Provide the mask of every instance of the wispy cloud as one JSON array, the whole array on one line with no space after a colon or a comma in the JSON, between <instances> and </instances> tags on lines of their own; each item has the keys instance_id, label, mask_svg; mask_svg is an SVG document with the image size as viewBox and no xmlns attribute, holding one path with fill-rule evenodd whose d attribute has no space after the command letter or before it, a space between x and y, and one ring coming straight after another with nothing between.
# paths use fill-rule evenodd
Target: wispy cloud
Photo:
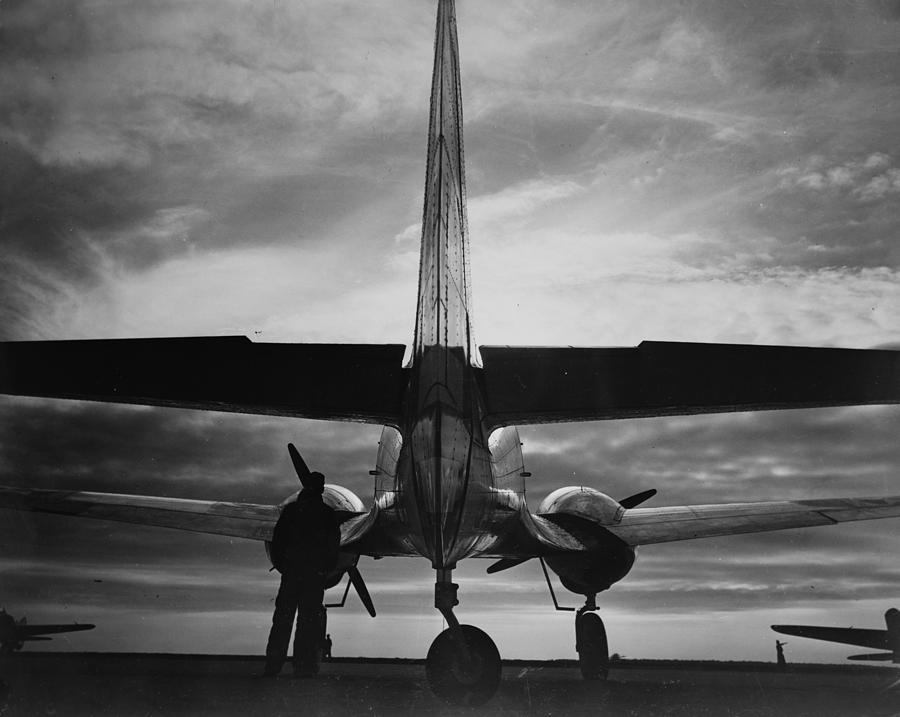
<instances>
[{"instance_id":1,"label":"wispy cloud","mask_svg":"<svg viewBox=\"0 0 900 717\"><path fill-rule=\"evenodd\" d=\"M633 345L644 339L855 346L896 343L900 306L897 129L900 112L900 17L888 3L747 2L481 2L458 0L477 338L481 343ZM200 2L131 6L41 0L5 7L0 56L0 159L4 167L0 219L0 331L6 339L37 339L242 333L267 341L409 341L412 333L434 7L410 0L283 3ZM275 587L260 545L170 531L16 513L0 523L3 555L0 603L49 621L70 617L108 624L70 646L255 652L264 638ZM890 408L666 419L523 429L532 500L561 485L586 483L619 497L657 486L657 504L896 492L896 410ZM296 488L284 443L301 444L309 461L368 500L377 427L4 397L0 405L0 479L19 485L278 502ZM642 549L634 574L602 598L614 650L634 656L701 656L726 648L710 621L733 637L721 658L771 657L771 622L874 623L896 594L896 530L875 523ZM506 656L572 656L570 617L553 615L533 564L487 580L480 562L460 568L466 619L490 624ZM364 566L386 605L383 622L369 620L357 606L332 620L343 653L420 655L441 626L432 604L430 570L424 561L384 561ZM144 590L156 575L163 593ZM223 621L234 629L223 647Z\"/></svg>"}]
</instances>

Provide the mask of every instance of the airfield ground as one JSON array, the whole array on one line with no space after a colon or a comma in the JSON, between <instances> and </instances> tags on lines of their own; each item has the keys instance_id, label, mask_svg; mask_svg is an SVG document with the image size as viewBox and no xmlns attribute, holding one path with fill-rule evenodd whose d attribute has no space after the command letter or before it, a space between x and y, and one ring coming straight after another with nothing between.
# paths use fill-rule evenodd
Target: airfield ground
<instances>
[{"instance_id":1,"label":"airfield ground","mask_svg":"<svg viewBox=\"0 0 900 717\"><path fill-rule=\"evenodd\" d=\"M44 715L315 715L558 715L701 716L705 715L790 716L900 715L900 687L885 690L900 674L890 667L805 665L779 671L767 663L720 663L624 661L613 669L607 682L583 682L573 662L505 662L500 690L490 702L476 709L446 706L429 692L421 661L341 659L325 664L317 680L293 680L288 667L280 678L267 680L255 677L262 670L262 658L223 656L139 655L25 652L0 658L4 696L0 698L1 717Z\"/></svg>"}]
</instances>

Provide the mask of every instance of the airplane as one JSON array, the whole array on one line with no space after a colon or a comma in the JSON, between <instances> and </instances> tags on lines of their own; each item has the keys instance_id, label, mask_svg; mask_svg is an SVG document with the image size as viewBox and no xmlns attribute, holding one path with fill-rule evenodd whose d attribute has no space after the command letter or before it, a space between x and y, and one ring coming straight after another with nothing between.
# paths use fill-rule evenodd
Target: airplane
<instances>
[{"instance_id":1,"label":"airplane","mask_svg":"<svg viewBox=\"0 0 900 717\"><path fill-rule=\"evenodd\" d=\"M0 653L8 654L21 649L26 641L48 641L52 639L46 635L88 630L96 628L94 624L64 624L28 625L25 616L17 621L3 609L0 609Z\"/></svg>"},{"instance_id":2,"label":"airplane","mask_svg":"<svg viewBox=\"0 0 900 717\"><path fill-rule=\"evenodd\" d=\"M900 355L899 351L643 341L636 347L478 346L473 332L460 74L454 0L438 0L430 108L416 315L410 357L404 364L404 344L258 343L242 336L18 342L0 344L0 393L382 424L383 428L373 472L379 487L370 509L354 492L335 484L326 485L324 500L337 511L341 522L341 562L328 581L335 586L346 574L372 615L376 612L357 567L359 557L413 556L428 559L435 573L434 604L448 624L427 650L426 675L433 692L451 703L478 704L490 699L499 685L501 662L494 640L477 627L460 623L453 609L460 603L452 572L464 558L492 558L491 574L535 559L558 576L564 587L586 599L575 618L579 662L585 679L603 678L608 668L608 645L595 598L631 572L639 545L900 516L900 496L639 507L657 491L648 489L618 500L588 486L566 486L551 492L532 513L525 499L526 472L517 425L900 402ZM104 493L0 487L0 508L113 520L251 539L268 544L281 506ZM288 449L301 483L309 470L293 444Z\"/></svg>"},{"instance_id":3,"label":"airplane","mask_svg":"<svg viewBox=\"0 0 900 717\"><path fill-rule=\"evenodd\" d=\"M846 659L862 661L889 661L900 665L900 610L891 607L885 613L884 618L886 626L885 630L797 625L772 625L771 629L778 633L838 643L865 647L888 651L884 652L862 654L850 656Z\"/></svg>"}]
</instances>

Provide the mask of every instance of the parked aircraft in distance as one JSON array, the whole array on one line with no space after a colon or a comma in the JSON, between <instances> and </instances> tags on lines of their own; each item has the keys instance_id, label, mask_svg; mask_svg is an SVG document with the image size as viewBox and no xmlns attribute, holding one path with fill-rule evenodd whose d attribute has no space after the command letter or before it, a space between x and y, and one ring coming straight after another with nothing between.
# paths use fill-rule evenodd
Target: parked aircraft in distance
<instances>
[{"instance_id":1,"label":"parked aircraft in distance","mask_svg":"<svg viewBox=\"0 0 900 717\"><path fill-rule=\"evenodd\" d=\"M25 616L17 621L4 610L0 608L0 652L8 654L21 649L26 641L48 641L52 639L46 635L88 630L96 628L94 624L62 624L28 625Z\"/></svg>"},{"instance_id":2,"label":"parked aircraft in distance","mask_svg":"<svg viewBox=\"0 0 900 717\"><path fill-rule=\"evenodd\" d=\"M845 628L797 625L772 625L771 629L779 633L807 638L888 651L884 652L852 655L846 659L865 661L890 661L900 664L900 610L891 607L884 614L886 629L882 630L877 629Z\"/></svg>"},{"instance_id":3,"label":"parked aircraft in distance","mask_svg":"<svg viewBox=\"0 0 900 717\"><path fill-rule=\"evenodd\" d=\"M376 460L376 496L371 508L345 487L328 484L323 497L341 516L342 554L332 585L347 574L373 616L374 608L356 566L359 556L422 556L436 571L434 603L450 626L432 642L425 666L433 691L449 701L472 704L487 701L499 685L500 653L487 633L456 619L457 587L451 576L461 559L492 557L491 573L534 559L557 574L567 589L586 598L575 619L581 669L587 679L605 675L608 659L605 629L597 614L596 596L626 576L633 567L637 545L900 516L900 496L638 508L657 491L646 489L620 501L586 486L561 487L548 495L533 513L526 504L524 463L516 425L688 414L900 402L900 351L651 342L625 348L477 346L470 317L471 299L461 96L454 0L438 0L416 319L410 360L403 365L404 345L256 343L242 336L194 338L21 342L0 344L0 392L14 394L384 424ZM8 487L0 489L0 507L120 521L269 541L280 506ZM301 482L309 469L292 445L291 456Z\"/></svg>"}]
</instances>

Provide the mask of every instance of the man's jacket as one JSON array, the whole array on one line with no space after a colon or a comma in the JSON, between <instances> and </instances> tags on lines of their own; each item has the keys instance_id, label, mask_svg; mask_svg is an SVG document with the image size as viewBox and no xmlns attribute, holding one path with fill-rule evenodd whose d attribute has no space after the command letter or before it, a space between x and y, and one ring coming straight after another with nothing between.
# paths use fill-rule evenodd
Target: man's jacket
<instances>
[{"instance_id":1,"label":"man's jacket","mask_svg":"<svg viewBox=\"0 0 900 717\"><path fill-rule=\"evenodd\" d=\"M311 576L327 573L336 566L340 542L340 528L333 509L323 503L320 494L302 491L297 500L287 504L283 509L274 529L271 545L272 564L282 573Z\"/></svg>"}]
</instances>

